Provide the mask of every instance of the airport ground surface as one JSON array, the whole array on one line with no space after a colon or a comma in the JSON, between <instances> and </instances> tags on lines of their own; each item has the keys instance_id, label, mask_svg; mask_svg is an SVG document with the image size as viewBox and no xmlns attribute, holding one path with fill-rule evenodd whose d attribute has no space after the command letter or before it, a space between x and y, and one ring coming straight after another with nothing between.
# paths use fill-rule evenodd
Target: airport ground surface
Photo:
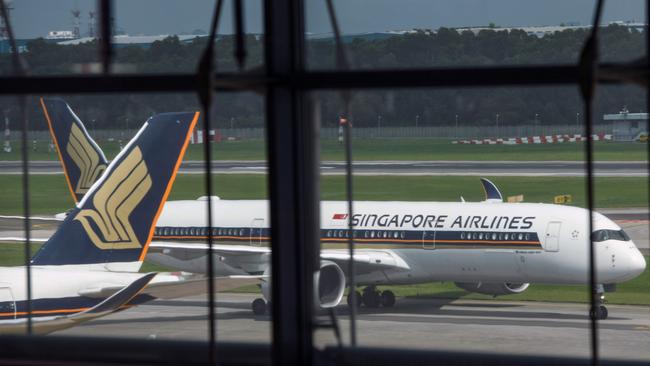
<instances>
[{"instance_id":1,"label":"airport ground surface","mask_svg":"<svg viewBox=\"0 0 650 366\"><path fill-rule=\"evenodd\" d=\"M586 175L586 166L584 161L355 161L353 167L354 175L374 175L439 176L443 175L452 176L531 176L580 177ZM645 177L647 173L647 161L595 161L594 166L594 172L597 177ZM266 161L213 161L212 166L214 173L225 174L267 174ZM57 161L31 161L30 166L30 172L34 174L62 174L61 164ZM321 173L325 175L342 175L346 173L345 163L338 161L324 161L321 165ZM185 174L202 174L205 168L203 161L184 161L181 166L180 173ZM20 161L0 161L0 174L22 174L22 165Z\"/></svg>"},{"instance_id":2,"label":"airport ground surface","mask_svg":"<svg viewBox=\"0 0 650 366\"><path fill-rule=\"evenodd\" d=\"M459 299L427 299L401 298L392 309L359 309L357 325L359 345L368 346L467 351L589 357L589 324L586 304L480 301ZM174 300L158 300L57 333L59 335L129 337L156 339L207 340L206 301L204 295ZM610 306L610 318L599 322L600 349L602 358L649 360L650 356L650 313L647 307L631 306ZM258 295L248 294L217 294L217 339L225 341L269 342L272 323L270 316L254 316L250 309L250 302ZM337 309L344 343L349 341L349 321L347 305L339 305ZM319 346L334 345L336 341L331 328L317 331L316 341ZM323 316L321 320L329 320Z\"/></svg>"}]
</instances>

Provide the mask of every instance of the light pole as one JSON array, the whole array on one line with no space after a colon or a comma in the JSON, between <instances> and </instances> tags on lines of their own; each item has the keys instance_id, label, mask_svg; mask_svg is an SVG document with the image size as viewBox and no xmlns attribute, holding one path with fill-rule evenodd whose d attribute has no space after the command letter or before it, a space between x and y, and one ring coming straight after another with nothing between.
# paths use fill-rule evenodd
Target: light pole
<instances>
[{"instance_id":1,"label":"light pole","mask_svg":"<svg viewBox=\"0 0 650 366\"><path fill-rule=\"evenodd\" d=\"M499 137L499 113L496 113L496 135L498 139Z\"/></svg>"},{"instance_id":2,"label":"light pole","mask_svg":"<svg viewBox=\"0 0 650 366\"><path fill-rule=\"evenodd\" d=\"M455 138L457 139L459 138L458 131L458 116L456 113L455 118L455 136L456 134Z\"/></svg>"},{"instance_id":3,"label":"light pole","mask_svg":"<svg viewBox=\"0 0 650 366\"><path fill-rule=\"evenodd\" d=\"M576 114L576 132L577 134L580 129L579 128L579 124L580 114L578 111Z\"/></svg>"},{"instance_id":4,"label":"light pole","mask_svg":"<svg viewBox=\"0 0 650 366\"><path fill-rule=\"evenodd\" d=\"M419 114L415 116L415 125L416 129L418 127L419 117L420 117Z\"/></svg>"},{"instance_id":5,"label":"light pole","mask_svg":"<svg viewBox=\"0 0 650 366\"><path fill-rule=\"evenodd\" d=\"M380 134L381 128L381 119L382 119L381 115L378 115L377 121L378 135Z\"/></svg>"},{"instance_id":6,"label":"light pole","mask_svg":"<svg viewBox=\"0 0 650 366\"><path fill-rule=\"evenodd\" d=\"M231 117L230 122L230 129L233 130L234 128L234 124L235 120L234 117Z\"/></svg>"}]
</instances>

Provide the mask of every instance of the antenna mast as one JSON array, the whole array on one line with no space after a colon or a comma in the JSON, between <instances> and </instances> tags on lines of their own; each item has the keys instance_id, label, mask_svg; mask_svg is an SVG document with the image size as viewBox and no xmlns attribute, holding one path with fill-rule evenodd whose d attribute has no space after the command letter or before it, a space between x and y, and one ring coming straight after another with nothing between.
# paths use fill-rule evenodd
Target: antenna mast
<instances>
[{"instance_id":1,"label":"antenna mast","mask_svg":"<svg viewBox=\"0 0 650 366\"><path fill-rule=\"evenodd\" d=\"M77 39L81 37L80 32L80 19L81 11L77 8L76 8L71 11L73 18L73 36Z\"/></svg>"}]
</instances>

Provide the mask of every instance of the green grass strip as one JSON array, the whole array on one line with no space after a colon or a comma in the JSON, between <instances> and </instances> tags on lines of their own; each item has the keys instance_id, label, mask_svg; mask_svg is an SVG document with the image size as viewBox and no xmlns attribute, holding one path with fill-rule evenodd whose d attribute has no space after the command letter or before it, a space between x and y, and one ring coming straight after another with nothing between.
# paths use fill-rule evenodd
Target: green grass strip
<instances>
[{"instance_id":1,"label":"green grass strip","mask_svg":"<svg viewBox=\"0 0 650 366\"><path fill-rule=\"evenodd\" d=\"M358 176L354 178L355 200L387 200L459 202L461 195L467 201L480 201L485 198L478 177L432 176ZM585 179L580 177L489 177L500 189L505 196L523 194L526 202L552 203L555 195L568 194L573 196L572 205L584 207L585 203ZM621 178L607 177L595 178L596 206L601 208L622 207L645 207L648 193L646 178L628 177ZM33 215L53 214L66 211L74 205L63 175L32 175L30 179L31 191L31 207ZM266 175L214 175L214 193L224 199L263 199L267 197ZM21 177L17 175L0 175L0 214L11 215L22 215L22 200ZM179 175L175 181L169 200L195 199L204 194L203 175ZM345 200L344 176L323 176L321 183L321 199L326 200Z\"/></svg>"},{"instance_id":2,"label":"green grass strip","mask_svg":"<svg viewBox=\"0 0 650 366\"><path fill-rule=\"evenodd\" d=\"M385 160L420 161L443 160L455 161L466 160L495 161L507 160L522 161L540 161L559 160L563 161L584 160L584 143L578 143L509 145L462 145L452 144L450 140L423 138L387 138L383 139L354 139L353 144L353 159L374 161ZM213 156L215 160L266 160L266 149L264 140L250 139L252 140L224 141L213 145ZM646 144L631 142L595 142L594 147L594 159L601 161L647 161ZM321 144L321 159L341 161L345 159L343 145L332 139L322 139ZM30 160L58 160L57 153L48 149L49 141L37 141L35 145L30 144ZM116 141L98 141L108 159L112 159L119 151L120 143ZM184 158L186 160L203 160L203 151L201 145L190 145ZM20 148L15 140L12 153L0 153L0 160L20 160ZM127 142L123 140L122 147Z\"/></svg>"}]
</instances>

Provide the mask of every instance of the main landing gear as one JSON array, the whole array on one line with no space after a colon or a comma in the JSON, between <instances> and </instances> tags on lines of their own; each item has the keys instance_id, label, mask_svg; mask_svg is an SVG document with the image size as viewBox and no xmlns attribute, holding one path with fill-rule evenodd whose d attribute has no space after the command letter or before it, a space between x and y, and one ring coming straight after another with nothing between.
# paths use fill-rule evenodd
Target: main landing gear
<instances>
[{"instance_id":1,"label":"main landing gear","mask_svg":"<svg viewBox=\"0 0 650 366\"><path fill-rule=\"evenodd\" d=\"M395 296L393 292L389 290L381 291L377 290L375 286L369 286L364 289L362 293L358 291L356 293L357 306L363 305L369 308L377 308L381 306L386 307L390 307L394 306L396 300ZM349 306L352 306L352 296L348 296L347 301Z\"/></svg>"},{"instance_id":2,"label":"main landing gear","mask_svg":"<svg viewBox=\"0 0 650 366\"><path fill-rule=\"evenodd\" d=\"M592 307L590 311L590 317L595 318L601 320L607 319L608 315L608 310L604 304L605 298L604 292L605 294L604 286L600 284L596 286L596 303Z\"/></svg>"}]
</instances>

